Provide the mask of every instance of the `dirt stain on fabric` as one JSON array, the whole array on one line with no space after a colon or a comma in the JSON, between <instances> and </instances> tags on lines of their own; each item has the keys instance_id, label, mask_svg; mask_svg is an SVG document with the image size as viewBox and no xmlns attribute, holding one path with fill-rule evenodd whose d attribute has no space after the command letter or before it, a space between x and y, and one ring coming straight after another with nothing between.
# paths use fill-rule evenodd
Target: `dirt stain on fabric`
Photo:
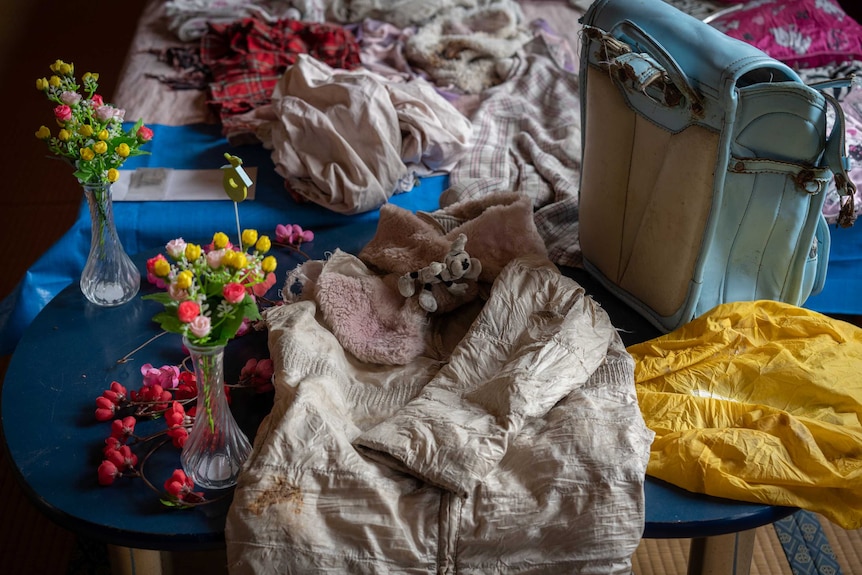
<instances>
[{"instance_id":1,"label":"dirt stain on fabric","mask_svg":"<svg viewBox=\"0 0 862 575\"><path fill-rule=\"evenodd\" d=\"M273 505L283 503L292 503L294 506L294 513L300 514L303 500L300 489L293 485L288 484L286 480L282 477L273 478L271 487L262 491L258 496L248 507L249 511L259 516L266 509Z\"/></svg>"}]
</instances>

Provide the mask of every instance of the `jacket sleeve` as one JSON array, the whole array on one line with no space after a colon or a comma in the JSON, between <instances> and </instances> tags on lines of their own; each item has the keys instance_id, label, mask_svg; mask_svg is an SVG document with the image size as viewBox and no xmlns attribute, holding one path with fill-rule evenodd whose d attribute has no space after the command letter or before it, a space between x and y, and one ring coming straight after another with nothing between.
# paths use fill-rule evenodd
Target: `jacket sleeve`
<instances>
[{"instance_id":1,"label":"jacket sleeve","mask_svg":"<svg viewBox=\"0 0 862 575\"><path fill-rule=\"evenodd\" d=\"M464 497L468 496L505 455L508 447L527 422L545 417L555 404L574 390L586 384L592 374L604 361L615 330L606 314L576 282L564 276L546 260L520 260L510 263L495 281L488 301L446 365L420 394L391 417L357 437L353 444L368 457L383 462Z\"/></svg>"}]
</instances>

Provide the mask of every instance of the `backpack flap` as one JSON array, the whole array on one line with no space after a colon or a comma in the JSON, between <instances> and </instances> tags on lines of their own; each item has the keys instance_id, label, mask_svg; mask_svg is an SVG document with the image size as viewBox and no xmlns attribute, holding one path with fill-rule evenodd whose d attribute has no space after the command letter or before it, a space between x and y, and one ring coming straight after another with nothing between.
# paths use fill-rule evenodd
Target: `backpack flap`
<instances>
[{"instance_id":1,"label":"backpack flap","mask_svg":"<svg viewBox=\"0 0 862 575\"><path fill-rule=\"evenodd\" d=\"M579 233L586 268L607 287L662 330L669 331L724 301L771 299L800 304L822 280L829 240L815 241L822 219L823 191L832 174L825 160L825 96L803 84L793 70L749 45L729 37L659 0L597 0L585 14L580 75L583 150Z\"/></svg>"}]
</instances>

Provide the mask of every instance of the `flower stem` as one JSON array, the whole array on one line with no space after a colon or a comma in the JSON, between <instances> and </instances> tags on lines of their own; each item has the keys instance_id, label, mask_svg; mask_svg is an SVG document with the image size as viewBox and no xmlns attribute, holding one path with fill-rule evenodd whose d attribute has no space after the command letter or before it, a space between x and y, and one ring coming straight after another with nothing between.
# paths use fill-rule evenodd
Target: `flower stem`
<instances>
[{"instance_id":1,"label":"flower stem","mask_svg":"<svg viewBox=\"0 0 862 575\"><path fill-rule=\"evenodd\" d=\"M122 358L118 359L116 363L120 364L125 363L133 358L133 354L134 354L142 349L160 337L161 337L167 333L166 331L162 331L131 351Z\"/></svg>"}]
</instances>

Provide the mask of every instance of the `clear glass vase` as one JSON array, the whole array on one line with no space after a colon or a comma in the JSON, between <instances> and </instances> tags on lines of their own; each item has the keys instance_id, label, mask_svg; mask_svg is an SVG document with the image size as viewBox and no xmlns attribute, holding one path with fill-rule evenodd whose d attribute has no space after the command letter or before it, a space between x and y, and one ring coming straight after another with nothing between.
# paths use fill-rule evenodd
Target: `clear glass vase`
<instances>
[{"instance_id":1,"label":"clear glass vase","mask_svg":"<svg viewBox=\"0 0 862 575\"><path fill-rule=\"evenodd\" d=\"M197 346L184 337L183 341L190 354L194 367L197 385L197 402L194 422L190 433L182 449L181 460L184 472L199 486L206 489L222 489L235 485L242 465L251 453L250 443L234 419L225 395L223 370L224 346Z\"/></svg>"},{"instance_id":2,"label":"clear glass vase","mask_svg":"<svg viewBox=\"0 0 862 575\"><path fill-rule=\"evenodd\" d=\"M124 250L118 236L114 221L111 188L111 184L83 184L91 218L91 242L89 254L80 279L80 286L84 295L90 302L102 306L115 306L128 302L138 293L140 286L140 272Z\"/></svg>"}]
</instances>

